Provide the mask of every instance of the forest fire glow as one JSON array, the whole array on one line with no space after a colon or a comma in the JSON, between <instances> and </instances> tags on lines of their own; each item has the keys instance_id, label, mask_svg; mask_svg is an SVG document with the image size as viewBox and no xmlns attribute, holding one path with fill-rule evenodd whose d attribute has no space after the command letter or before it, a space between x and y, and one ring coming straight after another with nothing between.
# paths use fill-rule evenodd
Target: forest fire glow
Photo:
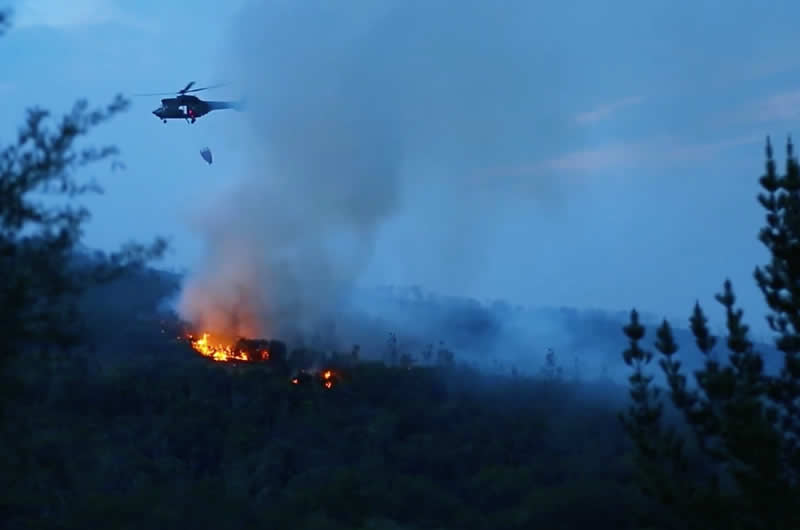
<instances>
[{"instance_id":1,"label":"forest fire glow","mask_svg":"<svg viewBox=\"0 0 800 530\"><path fill-rule=\"evenodd\" d=\"M212 342L210 333L203 333L198 339L189 334L188 338L193 349L202 355L219 362L240 361L247 361L251 360L246 351L242 350L238 350L232 345Z\"/></svg>"},{"instance_id":2,"label":"forest fire glow","mask_svg":"<svg viewBox=\"0 0 800 530\"><path fill-rule=\"evenodd\" d=\"M334 380L336 375L332 370L328 369L321 372L314 373L302 370L296 375L290 379L291 384L296 385L305 385L311 383L316 384L321 383L324 388L331 389L334 385Z\"/></svg>"},{"instance_id":3,"label":"forest fire glow","mask_svg":"<svg viewBox=\"0 0 800 530\"><path fill-rule=\"evenodd\" d=\"M276 345L271 341L259 339L245 339L241 338L235 341L225 339L223 335L213 335L209 333L194 334L184 333L183 337L191 346L194 351L202 356L217 362L238 362L255 363L264 362L271 363L275 362L278 370L280 366L285 366L285 354L280 353L281 349L277 350L274 357L270 353ZM320 384L326 389L332 389L339 378L339 374L329 367L320 371L314 370L300 370L289 380L292 385Z\"/></svg>"}]
</instances>

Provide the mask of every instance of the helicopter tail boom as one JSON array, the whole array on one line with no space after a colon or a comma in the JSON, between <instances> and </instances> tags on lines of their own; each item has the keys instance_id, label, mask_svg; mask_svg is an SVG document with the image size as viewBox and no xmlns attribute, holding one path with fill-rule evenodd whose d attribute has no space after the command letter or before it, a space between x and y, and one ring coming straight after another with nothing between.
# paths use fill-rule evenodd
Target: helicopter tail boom
<instances>
[{"instance_id":1,"label":"helicopter tail boom","mask_svg":"<svg viewBox=\"0 0 800 530\"><path fill-rule=\"evenodd\" d=\"M207 106L208 104L210 110L233 109L233 110L242 111L244 106L243 102L223 101L207 101Z\"/></svg>"}]
</instances>

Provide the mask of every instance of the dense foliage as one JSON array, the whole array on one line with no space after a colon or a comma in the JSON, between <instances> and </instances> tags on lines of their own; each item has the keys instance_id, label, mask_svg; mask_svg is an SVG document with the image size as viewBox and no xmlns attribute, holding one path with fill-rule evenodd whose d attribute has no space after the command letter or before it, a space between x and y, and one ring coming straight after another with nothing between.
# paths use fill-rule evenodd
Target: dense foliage
<instances>
[{"instance_id":1,"label":"dense foliage","mask_svg":"<svg viewBox=\"0 0 800 530\"><path fill-rule=\"evenodd\" d=\"M76 172L119 153L115 146L80 148L81 137L126 109L129 103L118 95L106 108L90 109L86 100L81 100L53 127L49 122L50 113L40 108L29 109L24 125L19 129L16 141L0 150L0 276L3 280L0 288L0 370L9 357L26 350L34 343L39 347L53 345L63 348L72 347L82 342L82 329L76 325L77 299L89 287L113 279L162 255L166 247L165 241L160 239L148 246L129 242L118 252L86 264L76 260L85 224L91 214L74 200L84 194L103 191L95 181L82 182L76 178ZM0 10L0 36L8 26L11 15L10 10Z\"/></svg>"},{"instance_id":2,"label":"dense foliage","mask_svg":"<svg viewBox=\"0 0 800 530\"><path fill-rule=\"evenodd\" d=\"M70 113L64 117L53 131L47 125L48 112L40 109L29 110L25 125L19 130L17 142L0 151L0 275L4 280L0 293L0 328L5 330L0 339L0 352L4 357L32 342L46 342L61 346L71 346L80 341L79 328L75 326L76 296L93 284L111 279L131 267L140 265L163 252L165 245L161 240L149 247L131 244L102 261L84 267L75 259L84 224L89 218L88 210L69 201L65 204L55 205L44 201L45 194L70 198L101 189L94 183L80 183L74 177L75 170L113 155L118 151L114 147L77 149L74 145L78 138L125 108L128 103L119 96L105 109L89 110L86 101L78 102Z\"/></svg>"},{"instance_id":3,"label":"dense foliage","mask_svg":"<svg viewBox=\"0 0 800 530\"><path fill-rule=\"evenodd\" d=\"M12 463L1 470L2 509L15 528L163 528L167 527L240 528L255 524L261 528L511 529L518 528L632 528L633 505L641 502L632 483L625 436L616 424L614 389L565 382L482 376L466 369L435 367L388 367L381 362L334 365L338 383L329 390L317 385L293 385L264 365L223 365L188 355L157 362L129 361L102 368L76 358L24 364L24 388L0 445L2 461Z\"/></svg>"}]
</instances>

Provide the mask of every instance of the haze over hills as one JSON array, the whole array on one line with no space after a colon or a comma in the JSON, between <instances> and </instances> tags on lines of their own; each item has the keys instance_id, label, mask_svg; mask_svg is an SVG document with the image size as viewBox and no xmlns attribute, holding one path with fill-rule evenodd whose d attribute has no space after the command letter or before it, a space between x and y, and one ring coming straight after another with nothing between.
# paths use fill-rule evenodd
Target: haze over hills
<instances>
[{"instance_id":1,"label":"haze over hills","mask_svg":"<svg viewBox=\"0 0 800 530\"><path fill-rule=\"evenodd\" d=\"M366 358L385 359L388 349L387 341L391 333L396 336L398 350L423 363L425 349L443 346L453 351L458 362L467 363L488 373L538 374L549 350L554 353L565 377L587 379L608 378L625 385L630 370L622 362L621 353L628 345L622 330L631 315L627 312L591 309L513 306L502 301L484 302L468 298L438 295L416 287L385 286L359 289L339 303L338 310L331 318L318 322L312 333L287 337L244 337L286 340L290 347L305 345L331 352L348 352L357 343ZM156 322L176 319L175 300L185 276L177 273L149 268L106 285L97 287L87 293L83 305L98 348L116 350L119 355L137 355L141 345L168 348L168 343ZM690 371L700 369L704 361L687 326L682 322L672 322L682 364ZM783 359L773 345L761 342L756 347L764 354L767 371L775 372ZM643 321L647 326L646 344L651 347L655 338L655 327L662 320L654 315L643 315ZM723 344L718 347L720 361L726 362L727 354ZM665 383L660 369L654 367L658 382ZM108 304L110 299L121 303Z\"/></svg>"}]
</instances>

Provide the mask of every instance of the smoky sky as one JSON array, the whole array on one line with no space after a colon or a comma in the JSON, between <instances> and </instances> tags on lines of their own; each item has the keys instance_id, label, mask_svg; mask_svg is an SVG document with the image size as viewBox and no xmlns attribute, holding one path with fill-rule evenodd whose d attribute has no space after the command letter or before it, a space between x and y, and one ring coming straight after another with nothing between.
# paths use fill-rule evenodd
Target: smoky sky
<instances>
[{"instance_id":1,"label":"smoky sky","mask_svg":"<svg viewBox=\"0 0 800 530\"><path fill-rule=\"evenodd\" d=\"M196 320L211 319L207 299L223 305L235 303L226 313L245 313L244 320L258 321L259 332L277 332L320 317L344 297L369 267L380 231L387 221L401 215L415 215L422 223L416 235L421 248L434 249L442 266L461 276L480 274L482 255L490 251L491 225L503 211L504 190L481 175L481 169L502 165L525 154L531 127L549 128L548 142L556 142L568 119L560 105L559 60L553 47L539 46L528 24L532 9L523 3L339 3L310 1L254 3L243 11L233 35L227 75L235 79L246 96L247 129L240 132L248 163L234 190L195 225L206 244L208 258L189 280L184 293L184 315ZM559 185L554 179L543 177L534 189L549 201L558 201Z\"/></svg>"},{"instance_id":2,"label":"smoky sky","mask_svg":"<svg viewBox=\"0 0 800 530\"><path fill-rule=\"evenodd\" d=\"M184 299L238 300L234 308L214 310L268 331L306 324L340 306L355 284L418 284L433 291L485 298L505 298L517 303L647 310L684 318L697 298L706 303L729 275L747 304L760 300L752 281L752 267L764 257L753 235L762 216L754 199L761 147L754 143L737 151L713 146L761 136L761 130L748 124L728 130L710 118L735 110L738 103L717 89L733 74L724 69L751 56L735 30L735 16L727 12L719 18L709 2L699 11L622 1L612 10L591 2L551 5L528 2L369 2L251 2L235 21L218 73L246 98L243 126L225 139L245 161L240 171L226 176L231 192L214 198L214 207L198 213L193 226L207 250L187 285ZM640 102L600 123L577 123L577 115L617 102L636 99ZM712 21L719 21L720 39L709 39L701 29ZM184 303L197 319L209 304Z\"/></svg>"}]
</instances>

